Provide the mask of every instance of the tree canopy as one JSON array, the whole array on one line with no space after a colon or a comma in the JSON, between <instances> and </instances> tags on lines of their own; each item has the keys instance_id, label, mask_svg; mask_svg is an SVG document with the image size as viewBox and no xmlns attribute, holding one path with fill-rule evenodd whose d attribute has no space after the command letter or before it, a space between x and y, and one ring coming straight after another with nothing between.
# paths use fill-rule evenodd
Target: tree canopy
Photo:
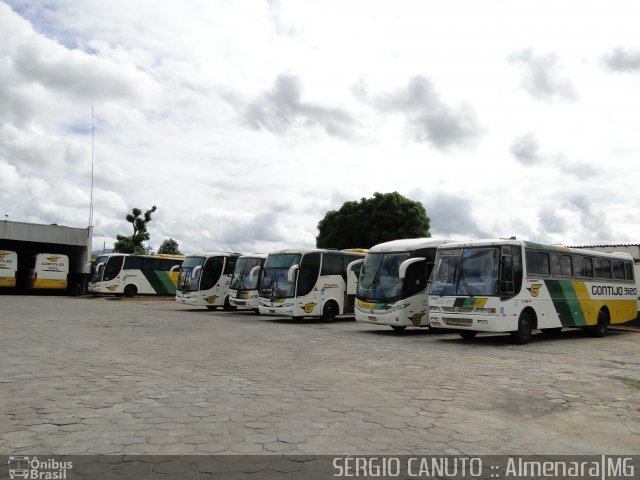
<instances>
[{"instance_id":1,"label":"tree canopy","mask_svg":"<svg viewBox=\"0 0 640 480\"><path fill-rule=\"evenodd\" d=\"M396 192L382 194L377 192L370 198L361 198L359 202L355 201L345 202L340 209L327 212L325 216L318 224L319 233L316 239L317 248L369 248L379 243L393 240L406 238L429 237L430 220L422 203L410 200Z\"/></svg>"},{"instance_id":2,"label":"tree canopy","mask_svg":"<svg viewBox=\"0 0 640 480\"><path fill-rule=\"evenodd\" d=\"M130 214L125 215L126 220L132 224L133 230L133 235L129 236L117 235L117 240L114 245L114 252L119 253L142 254L149 253L150 249L144 246L144 241L151 239L147 229L147 224L152 220L151 216L158 208L154 206L142 215L142 211L138 208L133 208Z\"/></svg>"},{"instance_id":3,"label":"tree canopy","mask_svg":"<svg viewBox=\"0 0 640 480\"><path fill-rule=\"evenodd\" d=\"M169 254L180 255L181 253L179 249L179 245L177 241L173 239L169 238L164 240L160 246L157 253L160 254Z\"/></svg>"}]
</instances>

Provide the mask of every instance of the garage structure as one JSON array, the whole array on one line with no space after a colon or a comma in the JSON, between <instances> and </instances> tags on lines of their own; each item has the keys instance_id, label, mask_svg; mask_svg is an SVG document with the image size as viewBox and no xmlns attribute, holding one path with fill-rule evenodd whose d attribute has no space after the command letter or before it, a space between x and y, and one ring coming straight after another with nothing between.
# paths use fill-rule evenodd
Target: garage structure
<instances>
[{"instance_id":1,"label":"garage structure","mask_svg":"<svg viewBox=\"0 0 640 480\"><path fill-rule=\"evenodd\" d=\"M92 227L76 228L53 224L49 225L18 222L5 220L0 222L0 250L16 251L18 255L18 270L16 276L18 291L25 291L26 270L32 267L33 259L36 254L40 253L68 255L69 259L68 293L75 294L80 294L84 292L86 281L86 267L91 259L90 254L92 242Z\"/></svg>"}]
</instances>

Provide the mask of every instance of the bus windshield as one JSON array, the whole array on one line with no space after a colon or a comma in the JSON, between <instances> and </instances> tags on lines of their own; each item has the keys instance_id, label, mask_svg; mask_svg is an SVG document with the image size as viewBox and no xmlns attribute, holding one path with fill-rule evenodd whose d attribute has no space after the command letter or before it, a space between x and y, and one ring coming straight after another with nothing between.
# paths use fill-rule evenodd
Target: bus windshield
<instances>
[{"instance_id":1,"label":"bus windshield","mask_svg":"<svg viewBox=\"0 0 640 480\"><path fill-rule=\"evenodd\" d=\"M254 290L258 289L259 275L255 273L251 281L250 279L250 273L253 268L257 266L260 266L263 261L263 258L239 258L236 265L233 277L232 278L230 288L234 290Z\"/></svg>"},{"instance_id":2,"label":"bus windshield","mask_svg":"<svg viewBox=\"0 0 640 480\"><path fill-rule=\"evenodd\" d=\"M500 252L499 248L491 247L459 249L451 249L441 250L438 254L430 291L431 295L455 295L472 297L477 295L486 296L497 296Z\"/></svg>"},{"instance_id":3,"label":"bus windshield","mask_svg":"<svg viewBox=\"0 0 640 480\"><path fill-rule=\"evenodd\" d=\"M290 267L296 264L300 264L301 254L275 254L268 256L264 264L262 278L259 295L262 297L275 298L291 298L295 296L295 276L291 283L288 279L288 271Z\"/></svg>"},{"instance_id":4,"label":"bus windshield","mask_svg":"<svg viewBox=\"0 0 640 480\"><path fill-rule=\"evenodd\" d=\"M94 270L93 275L91 281L94 282L98 282L102 280L102 276L104 269L109 257L105 256L98 256L94 262L93 266Z\"/></svg>"},{"instance_id":5,"label":"bus windshield","mask_svg":"<svg viewBox=\"0 0 640 480\"><path fill-rule=\"evenodd\" d=\"M370 253L366 256L361 269L357 290L357 297L364 300L387 301L391 301L396 300L402 297L404 280L399 277L399 265L410 257L410 252L403 252L401 253Z\"/></svg>"},{"instance_id":6,"label":"bus windshield","mask_svg":"<svg viewBox=\"0 0 640 480\"><path fill-rule=\"evenodd\" d=\"M199 283L202 270L201 269L193 276L193 271L195 267L202 266L205 260L205 257L187 257L182 264L180 270L177 286L177 290L184 292L188 292L197 291L199 287Z\"/></svg>"}]
</instances>

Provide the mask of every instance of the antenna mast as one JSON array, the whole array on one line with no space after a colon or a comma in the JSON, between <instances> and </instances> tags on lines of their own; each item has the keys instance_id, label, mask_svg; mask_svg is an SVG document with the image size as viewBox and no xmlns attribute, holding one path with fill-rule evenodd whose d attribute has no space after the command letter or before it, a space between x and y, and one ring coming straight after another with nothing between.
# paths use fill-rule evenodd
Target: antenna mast
<instances>
[{"instance_id":1,"label":"antenna mast","mask_svg":"<svg viewBox=\"0 0 640 480\"><path fill-rule=\"evenodd\" d=\"M93 222L93 202L94 180L94 106L92 106L91 115L91 176L90 204L89 227L91 227Z\"/></svg>"}]
</instances>

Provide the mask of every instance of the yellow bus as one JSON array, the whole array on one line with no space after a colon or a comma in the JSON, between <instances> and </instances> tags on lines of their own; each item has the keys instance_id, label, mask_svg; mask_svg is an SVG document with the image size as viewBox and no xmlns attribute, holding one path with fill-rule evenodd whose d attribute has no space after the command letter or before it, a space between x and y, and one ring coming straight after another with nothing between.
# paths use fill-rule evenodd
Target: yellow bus
<instances>
[{"instance_id":1,"label":"yellow bus","mask_svg":"<svg viewBox=\"0 0 640 480\"><path fill-rule=\"evenodd\" d=\"M16 286L16 275L18 264L18 257L16 251L0 250L0 287L7 287L12 288Z\"/></svg>"},{"instance_id":2,"label":"yellow bus","mask_svg":"<svg viewBox=\"0 0 640 480\"><path fill-rule=\"evenodd\" d=\"M636 319L638 288L634 280L633 258L628 253L607 253L562 247L512 239L499 239L443 244L438 249L429 292L430 320L431 327L458 330L462 337L468 339L475 337L478 332L509 332L516 344L527 344L536 328L550 334L558 333L564 328L582 328L596 336L604 336L609 324L619 324Z\"/></svg>"},{"instance_id":3,"label":"yellow bus","mask_svg":"<svg viewBox=\"0 0 640 480\"><path fill-rule=\"evenodd\" d=\"M44 253L39 253L30 259L32 264L27 272L27 289L66 289L68 285L69 261L68 255Z\"/></svg>"},{"instance_id":4,"label":"yellow bus","mask_svg":"<svg viewBox=\"0 0 640 480\"><path fill-rule=\"evenodd\" d=\"M88 286L89 292L96 294L112 294L118 296L132 297L139 294L144 295L175 295L179 269L185 257L181 255L169 255L165 254L149 255L140 255L116 253L111 253L98 256L94 263L95 267Z\"/></svg>"}]
</instances>

